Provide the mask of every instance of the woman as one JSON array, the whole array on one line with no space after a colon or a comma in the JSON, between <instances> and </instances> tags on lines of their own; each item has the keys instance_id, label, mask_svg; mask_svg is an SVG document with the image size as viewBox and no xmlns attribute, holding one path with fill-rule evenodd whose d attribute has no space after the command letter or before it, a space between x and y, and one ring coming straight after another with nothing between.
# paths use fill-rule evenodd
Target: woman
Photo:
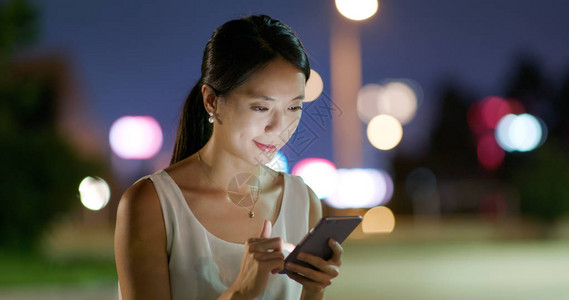
<instances>
[{"instance_id":1,"label":"woman","mask_svg":"<svg viewBox=\"0 0 569 300\"><path fill-rule=\"evenodd\" d=\"M168 168L138 181L125 192L119 204L115 237L115 252L120 291L124 299L323 299L324 290L338 274L343 248L333 240L329 243L335 255L329 261L304 253L297 257L319 269L314 270L297 265L284 265L284 246L289 242L295 245L321 217L321 207L318 198L298 177L276 172L264 166L288 140L300 121L305 84L310 74L310 67L302 44L289 27L267 16L260 15L227 22L214 32L204 51L201 77L188 96L181 117L171 164ZM289 275L277 274L284 268L297 272Z\"/></svg>"}]
</instances>

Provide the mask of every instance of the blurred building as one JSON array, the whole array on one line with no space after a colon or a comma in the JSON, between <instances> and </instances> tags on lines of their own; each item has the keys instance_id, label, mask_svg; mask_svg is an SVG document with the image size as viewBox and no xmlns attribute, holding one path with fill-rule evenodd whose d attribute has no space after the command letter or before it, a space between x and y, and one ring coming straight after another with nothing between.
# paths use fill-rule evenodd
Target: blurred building
<instances>
[{"instance_id":1,"label":"blurred building","mask_svg":"<svg viewBox=\"0 0 569 300\"><path fill-rule=\"evenodd\" d=\"M74 70L71 62L65 55L58 53L28 56L17 58L9 70L13 79L40 82L50 94L44 99L51 99L53 103L45 103L52 111L55 125L59 133L75 147L84 158L102 160L106 156L107 148L104 134L96 124L92 109L89 108L87 98L84 91L81 87L80 80Z\"/></svg>"},{"instance_id":2,"label":"blurred building","mask_svg":"<svg viewBox=\"0 0 569 300\"><path fill-rule=\"evenodd\" d=\"M11 82L30 83L29 87L24 84L25 88L32 89L36 88L41 92L39 106L25 121L35 123L39 126L53 126L59 135L71 146L81 159L97 166L102 174L85 174L84 176L96 176L104 178L110 184L111 194L111 200L108 206L100 211L94 212L87 209L81 205L76 205L77 209L72 212L72 218L76 218L84 222L106 223L114 221L120 187L114 181L109 165L109 149L106 134L97 123L95 113L89 105L88 96L81 84L81 80L75 71L72 61L64 52L21 55L14 59L9 68L8 77Z\"/></svg>"}]
</instances>

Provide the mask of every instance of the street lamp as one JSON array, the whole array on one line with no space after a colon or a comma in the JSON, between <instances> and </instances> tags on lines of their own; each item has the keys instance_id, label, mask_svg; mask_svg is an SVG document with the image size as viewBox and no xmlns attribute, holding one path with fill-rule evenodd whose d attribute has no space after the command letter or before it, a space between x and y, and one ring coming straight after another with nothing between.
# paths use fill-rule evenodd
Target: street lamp
<instances>
[{"instance_id":1,"label":"street lamp","mask_svg":"<svg viewBox=\"0 0 569 300\"><path fill-rule=\"evenodd\" d=\"M367 19L374 15L377 11L379 6L378 0L335 0L336 7L341 14L345 17L351 20L359 21Z\"/></svg>"},{"instance_id":2,"label":"street lamp","mask_svg":"<svg viewBox=\"0 0 569 300\"><path fill-rule=\"evenodd\" d=\"M342 108L342 116L333 115L334 160L340 168L354 168L361 167L363 163L362 140L362 127L355 105L359 90L362 85L362 69L360 41L358 24L344 19L357 20L364 20L375 14L378 9L378 0L335 0L336 6L339 12L344 18L333 15L331 23L330 55L331 65L331 81L332 97L336 105Z\"/></svg>"}]
</instances>

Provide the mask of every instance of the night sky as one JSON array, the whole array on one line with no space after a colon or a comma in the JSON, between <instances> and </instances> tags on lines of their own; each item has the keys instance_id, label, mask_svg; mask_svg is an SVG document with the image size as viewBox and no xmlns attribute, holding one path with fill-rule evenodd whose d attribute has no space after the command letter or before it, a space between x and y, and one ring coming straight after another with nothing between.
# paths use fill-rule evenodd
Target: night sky
<instances>
[{"instance_id":1,"label":"night sky","mask_svg":"<svg viewBox=\"0 0 569 300\"><path fill-rule=\"evenodd\" d=\"M41 14L41 36L36 51L60 51L68 55L74 72L86 96L89 113L104 132L108 132L113 121L124 115L151 115L158 119L165 132L164 152L170 153L180 109L187 94L199 76L203 48L214 29L228 20L253 14L264 13L281 20L293 28L305 45L313 68L322 75L326 95L330 95L329 52L330 21L337 13L333 1L318 0L252 1L109 1L35 0ZM569 2L561 0L555 1L500 0L462 1L440 0L427 1L405 0L380 0L380 12L370 19L360 23L363 71L363 83L380 83L391 78L405 78L417 81L425 93L415 120L404 127L404 137L399 149L412 153L423 152L428 145L430 130L436 118L445 117L438 114L439 85L450 79L482 97L502 94L520 55L530 55L540 63L545 75L558 80L569 68L569 17ZM303 155L332 159L331 126ZM368 159L380 153L365 142L367 164L375 164Z\"/></svg>"}]
</instances>

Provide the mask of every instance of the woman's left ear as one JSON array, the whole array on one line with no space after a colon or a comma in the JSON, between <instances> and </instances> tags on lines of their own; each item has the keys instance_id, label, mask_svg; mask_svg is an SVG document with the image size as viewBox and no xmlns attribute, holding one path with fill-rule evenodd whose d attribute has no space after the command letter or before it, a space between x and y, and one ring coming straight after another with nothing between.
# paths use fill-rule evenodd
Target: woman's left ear
<instances>
[{"instance_id":1,"label":"woman's left ear","mask_svg":"<svg viewBox=\"0 0 569 300\"><path fill-rule=\"evenodd\" d=\"M202 95L203 99L203 103L205 108L207 112L215 112L216 108L216 96L215 92L212 87L206 84L203 84L201 88Z\"/></svg>"}]
</instances>

